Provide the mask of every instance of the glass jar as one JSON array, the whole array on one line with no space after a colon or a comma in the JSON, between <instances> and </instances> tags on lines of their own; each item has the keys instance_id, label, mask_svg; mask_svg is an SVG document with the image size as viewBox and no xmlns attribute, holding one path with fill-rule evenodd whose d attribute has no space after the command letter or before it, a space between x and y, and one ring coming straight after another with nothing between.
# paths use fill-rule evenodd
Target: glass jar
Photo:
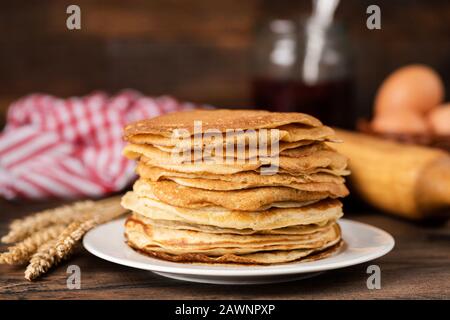
<instances>
[{"instance_id":1,"label":"glass jar","mask_svg":"<svg viewBox=\"0 0 450 320\"><path fill-rule=\"evenodd\" d=\"M314 27L307 21L296 23L290 20L273 20L261 29L257 36L254 51L254 73L252 81L252 87L255 106L259 108L282 112L301 112L310 114L318 118L325 124L347 128L353 128L355 121L355 113L353 109L353 91L350 52L344 29L338 23L333 23L319 34L315 32Z\"/></svg>"}]
</instances>

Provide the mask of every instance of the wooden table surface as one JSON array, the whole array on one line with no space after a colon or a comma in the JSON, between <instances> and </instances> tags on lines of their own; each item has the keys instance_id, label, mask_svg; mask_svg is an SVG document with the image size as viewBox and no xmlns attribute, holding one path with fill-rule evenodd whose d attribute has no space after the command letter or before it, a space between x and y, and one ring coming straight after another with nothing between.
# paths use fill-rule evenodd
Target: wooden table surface
<instances>
[{"instance_id":1,"label":"wooden table surface","mask_svg":"<svg viewBox=\"0 0 450 320\"><path fill-rule=\"evenodd\" d=\"M0 299L197 299L363 299L382 298L393 299L397 298L406 299L414 298L425 299L450 299L450 222L432 226L422 226L374 212L349 213L345 217L364 222L381 228L392 234L397 242L393 251L387 255L374 261L356 266L328 272L310 279L270 285L234 286L189 283L168 279L149 272L130 268L114 264L95 257L83 249L71 259L53 270L38 281L29 282L23 278L24 267L0 266ZM8 221L13 218L22 216L30 212L54 206L56 203L20 204L0 200L0 234L6 233ZM381 289L369 290L366 285L367 276L366 269L370 264L378 264L381 269ZM74 264L81 268L81 290L68 290L66 284L68 275L66 271L68 266ZM6 246L2 245L0 249L4 250Z\"/></svg>"}]
</instances>

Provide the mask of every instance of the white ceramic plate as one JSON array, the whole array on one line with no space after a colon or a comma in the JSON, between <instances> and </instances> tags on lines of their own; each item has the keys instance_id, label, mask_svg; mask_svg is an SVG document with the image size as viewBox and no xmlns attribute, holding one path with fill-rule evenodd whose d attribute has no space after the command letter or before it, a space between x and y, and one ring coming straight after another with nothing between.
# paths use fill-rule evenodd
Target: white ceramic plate
<instances>
[{"instance_id":1,"label":"white ceramic plate","mask_svg":"<svg viewBox=\"0 0 450 320\"><path fill-rule=\"evenodd\" d=\"M93 229L86 234L83 241L84 247L93 254L103 259L119 264L140 269L149 270L160 275L175 279L196 282L222 284L249 284L283 282L311 277L324 271L351 266L369 261L384 255L394 248L394 238L389 234L382 230L366 224L345 219L339 220L345 244L341 250L333 256L317 261L292 263L269 266L231 266L195 265L169 262L149 257L135 251L126 245L124 237L124 218L104 224Z\"/></svg>"}]
</instances>

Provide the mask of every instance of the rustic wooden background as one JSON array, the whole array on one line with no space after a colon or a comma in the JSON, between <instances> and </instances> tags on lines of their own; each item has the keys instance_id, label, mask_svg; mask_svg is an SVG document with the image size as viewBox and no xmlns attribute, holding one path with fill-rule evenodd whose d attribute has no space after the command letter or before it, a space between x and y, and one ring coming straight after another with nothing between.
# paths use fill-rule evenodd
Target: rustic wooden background
<instances>
[{"instance_id":1,"label":"rustic wooden background","mask_svg":"<svg viewBox=\"0 0 450 320\"><path fill-rule=\"evenodd\" d=\"M310 1L290 0L47 0L43 1L10 0L0 2L0 128L9 103L20 96L37 91L63 96L80 95L99 89L114 92L123 88L133 88L150 95L171 94L181 99L224 106L250 106L251 53L255 31L263 21L273 18L295 18L310 12ZM383 268L383 290L368 291L365 287L365 265L341 270L307 282L275 285L269 288L253 287L245 288L184 284L104 262L84 252L72 262L90 270L78 298L123 298L127 297L194 298L351 298L449 298L449 279L448 224L435 228L419 226L375 213L355 215L348 216L383 228L394 235L398 243L393 252L377 261ZM344 0L338 11L338 17L346 26L351 39L355 65L356 89L356 104L361 115L369 113L376 88L385 76L396 67L413 62L426 63L436 68L445 80L448 93L450 88L450 0L419 0ZM65 267L57 269L35 285L29 285L22 277L22 269L2 266L0 272L0 295L17 298L74 298L73 293L65 291ZM0 201L0 231L4 233L8 219L53 205L49 203L33 204ZM69 4L78 4L82 11L82 31L69 31L66 27L66 9ZM382 9L382 30L371 31L366 28L366 7L377 3Z\"/></svg>"},{"instance_id":2,"label":"rustic wooden background","mask_svg":"<svg viewBox=\"0 0 450 320\"><path fill-rule=\"evenodd\" d=\"M376 260L346 268L330 271L314 278L293 282L265 285L243 286L235 285L231 286L191 283L167 279L147 271L131 268L108 262L92 255L83 249L67 261L63 263L35 282L30 282L24 279L24 266L16 266L0 265L0 300L27 299L52 299L56 300L79 299L188 299L196 300L211 299L368 299L450 299L450 251L448 247L450 236L450 220L432 225L413 223L369 210L356 213L346 213L344 217L381 228L390 233L396 240L395 248L388 254ZM28 204L23 202L8 202L0 199L0 212L3 216L0 220L0 235L7 233L7 225L10 219L22 217L29 213L61 205L61 201ZM69 265L78 265L82 270L80 290L67 290L67 269ZM368 290L366 284L368 276L367 267L374 264L381 268L381 290ZM6 245L0 243L0 251L6 250Z\"/></svg>"},{"instance_id":3,"label":"rustic wooden background","mask_svg":"<svg viewBox=\"0 0 450 320\"><path fill-rule=\"evenodd\" d=\"M251 106L249 83L251 76L251 50L255 30L261 22L271 18L295 18L310 12L310 1L266 0L127 0L75 0L49 0L43 1L12 0L2 1L0 15L0 126L3 120L5 110L10 101L31 92L40 91L62 96L85 94L98 88L112 92L129 87L153 95L169 93L183 99L225 106ZM437 68L445 80L448 92L450 84L450 2L446 0L421 1L411 0L384 1L362 0L345 0L338 10L338 17L347 27L353 46L356 80L356 101L360 114L368 114L377 85L393 69L406 63L423 62ZM370 31L365 27L366 9L369 4L378 4L382 11L382 31ZM82 12L82 31L69 31L66 27L66 7L70 4L79 4Z\"/></svg>"}]
</instances>

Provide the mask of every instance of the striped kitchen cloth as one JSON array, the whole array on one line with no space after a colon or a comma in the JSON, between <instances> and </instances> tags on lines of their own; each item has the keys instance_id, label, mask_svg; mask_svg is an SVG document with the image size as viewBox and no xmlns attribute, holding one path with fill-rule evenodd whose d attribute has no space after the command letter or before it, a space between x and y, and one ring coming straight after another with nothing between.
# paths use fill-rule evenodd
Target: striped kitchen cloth
<instances>
[{"instance_id":1,"label":"striped kitchen cloth","mask_svg":"<svg viewBox=\"0 0 450 320\"><path fill-rule=\"evenodd\" d=\"M0 195L8 199L21 198L39 199L44 198L63 198L96 197L123 189L134 179L134 164L121 155L124 144L122 137L123 127L130 122L152 117L168 112L193 108L193 104L179 102L170 96L148 97L134 91L126 90L114 96L108 96L104 93L98 92L82 97L58 98L50 95L38 94L29 95L13 103L8 110L6 127L0 135Z\"/></svg>"}]
</instances>

